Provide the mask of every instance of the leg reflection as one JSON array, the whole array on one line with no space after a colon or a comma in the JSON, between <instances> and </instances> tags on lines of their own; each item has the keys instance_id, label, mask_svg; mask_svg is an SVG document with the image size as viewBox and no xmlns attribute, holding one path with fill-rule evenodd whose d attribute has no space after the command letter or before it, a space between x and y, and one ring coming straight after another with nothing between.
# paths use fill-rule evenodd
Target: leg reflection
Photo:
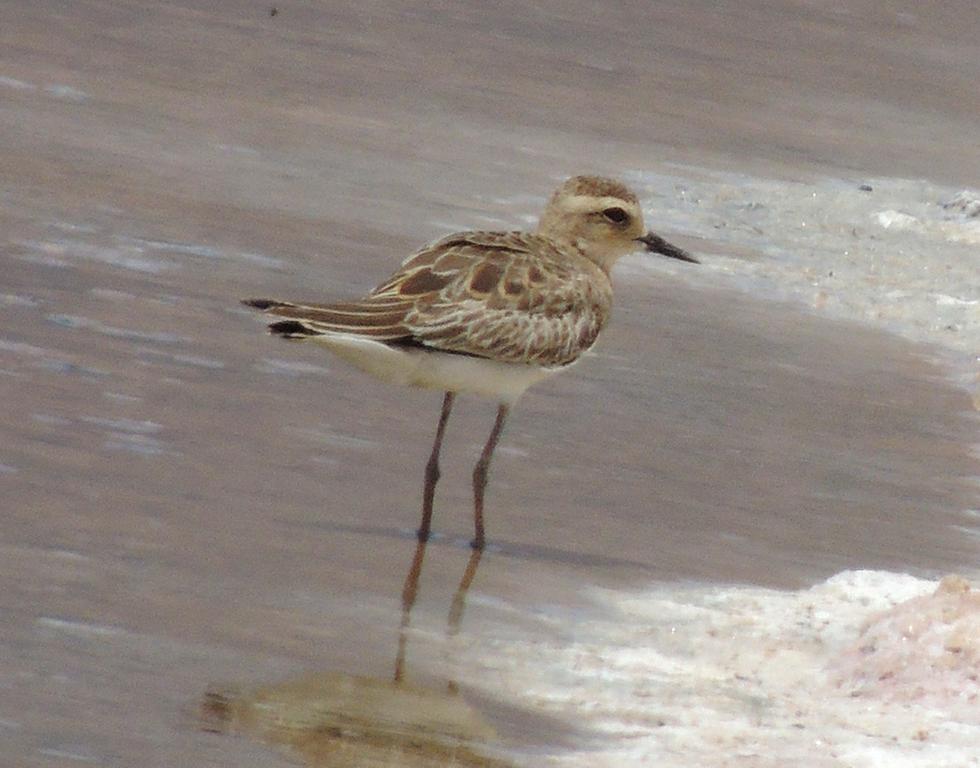
<instances>
[{"instance_id":1,"label":"leg reflection","mask_svg":"<svg viewBox=\"0 0 980 768\"><path fill-rule=\"evenodd\" d=\"M448 619L447 635L451 637L458 634L465 606L466 595L474 578L482 556L482 550L473 550L469 559L466 569L454 595Z\"/></svg>"},{"instance_id":2,"label":"leg reflection","mask_svg":"<svg viewBox=\"0 0 980 768\"><path fill-rule=\"evenodd\" d=\"M418 586L426 550L426 540L419 540L416 546L415 553L403 585L401 603L401 617L393 680L396 684L404 681L406 670L406 657L408 634L411 622L411 613L418 595ZM465 608L466 596L475 577L482 555L482 550L476 549L471 552L466 568L454 594L448 617L446 634L448 640L458 635ZM450 691L454 693L457 689L456 681L449 681L448 686Z\"/></svg>"},{"instance_id":3,"label":"leg reflection","mask_svg":"<svg viewBox=\"0 0 980 768\"><path fill-rule=\"evenodd\" d=\"M410 624L411 612L416 600L418 591L418 583L422 568L426 547L427 539L419 538L416 547L415 553L403 586L401 602L401 618L393 682L400 683L404 678L407 635Z\"/></svg>"},{"instance_id":4,"label":"leg reflection","mask_svg":"<svg viewBox=\"0 0 980 768\"><path fill-rule=\"evenodd\" d=\"M287 747L308 766L396 766L427 768L452 765L461 768L514 768L509 764L483 753L498 740L495 729L483 714L458 695L455 681L445 688L420 685L407 679L406 650L412 611L417 600L426 544L419 540L403 586L401 622L393 681L329 670L307 674L291 680L258 687L233 685L208 686L201 703L201 727L213 733L244 733L269 744ZM481 553L473 552L453 598L447 633L450 637L459 632L467 591L474 580Z\"/></svg>"},{"instance_id":5,"label":"leg reflection","mask_svg":"<svg viewBox=\"0 0 980 768\"><path fill-rule=\"evenodd\" d=\"M471 584L474 578L482 556L483 549L473 549L462 578L454 595L448 618L447 633L447 640L454 638L459 632L465 607L465 600ZM458 693L458 683L454 680L450 679L447 684L448 692L453 693ZM447 653L449 648L447 643Z\"/></svg>"}]
</instances>

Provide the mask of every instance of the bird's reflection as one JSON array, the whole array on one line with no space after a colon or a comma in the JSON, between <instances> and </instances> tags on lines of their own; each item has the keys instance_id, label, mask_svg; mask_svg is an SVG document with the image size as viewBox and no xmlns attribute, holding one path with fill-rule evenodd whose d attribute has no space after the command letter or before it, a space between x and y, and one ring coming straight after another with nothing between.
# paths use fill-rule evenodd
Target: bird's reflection
<instances>
[{"instance_id":1,"label":"bird's reflection","mask_svg":"<svg viewBox=\"0 0 980 768\"><path fill-rule=\"evenodd\" d=\"M415 553L404 583L402 594L402 613L393 681L398 683L403 681L405 672L405 658L412 611L418 594L418 585L427 544L426 540L420 539L417 544ZM482 555L482 549L473 549L462 577L452 600L447 625L447 640L458 635L465 606L466 595L475 577ZM450 680L447 688L454 693L457 688L455 681Z\"/></svg>"},{"instance_id":2,"label":"bird's reflection","mask_svg":"<svg viewBox=\"0 0 980 768\"><path fill-rule=\"evenodd\" d=\"M393 678L388 680L330 672L317 673L277 684L245 690L233 686L211 687L204 695L201 710L203 728L210 731L242 733L274 745L287 747L311 766L383 766L505 768L509 763L480 753L496 734L487 721L460 697L456 681L450 680L444 690L422 687L407 681L407 655L412 610L416 602L427 541L419 540L402 589L402 609ZM448 615L447 640L459 633L467 594L479 566L482 551L474 549L454 595Z\"/></svg>"}]
</instances>

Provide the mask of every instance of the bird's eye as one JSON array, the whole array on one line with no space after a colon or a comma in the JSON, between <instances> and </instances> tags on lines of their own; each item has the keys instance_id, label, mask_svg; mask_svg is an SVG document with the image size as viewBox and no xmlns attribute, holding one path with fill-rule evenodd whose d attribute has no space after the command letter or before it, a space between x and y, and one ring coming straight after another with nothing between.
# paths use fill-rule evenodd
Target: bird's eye
<instances>
[{"instance_id":1,"label":"bird's eye","mask_svg":"<svg viewBox=\"0 0 980 768\"><path fill-rule=\"evenodd\" d=\"M621 224L628 220L629 216L624 209L617 207L607 208L602 212L604 217L610 221L617 224Z\"/></svg>"}]
</instances>

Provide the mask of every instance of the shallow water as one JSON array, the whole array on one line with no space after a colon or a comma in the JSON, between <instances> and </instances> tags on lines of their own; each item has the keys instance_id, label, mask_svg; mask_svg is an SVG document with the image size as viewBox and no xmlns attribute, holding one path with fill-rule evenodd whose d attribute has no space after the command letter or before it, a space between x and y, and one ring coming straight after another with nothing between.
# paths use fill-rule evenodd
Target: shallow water
<instances>
[{"instance_id":1,"label":"shallow water","mask_svg":"<svg viewBox=\"0 0 980 768\"><path fill-rule=\"evenodd\" d=\"M277 12L239 2L151 4L121 1L17 4L0 26L0 398L2 515L0 543L0 765L289 765L296 755L274 751L288 742L260 729L212 727L200 716L218 690L292 695L312 681L369 681L364 690L384 690L403 651L404 679L436 703L452 690L475 712L482 755L516 764L781 764L813 738L828 744L827 765L873 765L877 750L895 765L967 765L974 725L947 699L897 703L871 692L881 729L858 737L820 686L787 690L786 667L823 674L834 649L859 641L862 618L928 591L950 570L977 579L977 227L968 205L943 207L980 178L975 135L978 23L970 4L949 3L926 16L910 4L746 3L721 15L713 5L630 6L598 18L575 4L424 9L280 3ZM488 497L489 541L459 617L458 586L466 573L471 522L468 474L492 421L493 405L462 399L450 423L432 540L408 614L402 596L412 568L423 465L438 415L439 396L370 382L320 351L275 341L236 299L257 294L340 298L366 289L413 248L456 227L523 227L560 177L585 170L620 174L641 191L653 227L702 256L702 268L628 259L616 273L616 317L592 356L525 396L500 443ZM755 655L771 652L780 661L767 678ZM300 748L304 760L351 740ZM804 622L808 604L829 620Z\"/></svg>"},{"instance_id":2,"label":"shallow water","mask_svg":"<svg viewBox=\"0 0 980 768\"><path fill-rule=\"evenodd\" d=\"M712 255L703 271L672 270L695 285L729 286L807 306L823 316L862 321L916 341L936 345L953 378L980 404L980 235L980 191L892 178L816 178L797 183L683 166L672 173L635 173L652 204L652 214L665 227L692 237Z\"/></svg>"}]
</instances>

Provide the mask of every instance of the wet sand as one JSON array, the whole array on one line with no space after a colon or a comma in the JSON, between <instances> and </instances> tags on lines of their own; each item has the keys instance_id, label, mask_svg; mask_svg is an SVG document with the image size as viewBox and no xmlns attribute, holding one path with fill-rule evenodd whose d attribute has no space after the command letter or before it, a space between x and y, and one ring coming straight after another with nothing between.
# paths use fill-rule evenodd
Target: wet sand
<instances>
[{"instance_id":1,"label":"wet sand","mask_svg":"<svg viewBox=\"0 0 980 768\"><path fill-rule=\"evenodd\" d=\"M583 171L618 173L679 161L759 169L797 179L830 168L975 183L980 168L974 136L977 22L966 4L944 4L941 18L921 18L909 2L839 14L800 4L753 3L727 15L683 5L596 18L569 3L557 10L325 10L317 4L280 3L275 17L258 5L39 2L7 14L0 35L0 318L2 541L0 545L0 731L9 765L272 765L277 760L257 744L198 732L194 709L212 680L257 684L318 670L387 678L392 672L424 464L438 412L439 394L399 390L368 380L317 350L275 341L236 300L251 295L342 297L368 288L414 247L455 227L520 227L562 175ZM525 396L504 436L488 494L489 550L480 565L466 622L471 632L493 632L498 615L479 608L500 596L532 606L577 605L583 585L635 586L655 580L733 581L796 588L850 567L932 574L977 567L977 541L963 534L964 510L976 506L976 417L967 395L947 384L930 351L875 331L732 292L698 290L627 263L617 282L617 314L593 356ZM463 399L450 425L437 514L412 625L439 632L466 562L470 528L469 471L492 420L493 404ZM528 719L516 703L485 704L508 745L554 744L572 725ZM412 679L440 685L440 648L409 644Z\"/></svg>"}]
</instances>

